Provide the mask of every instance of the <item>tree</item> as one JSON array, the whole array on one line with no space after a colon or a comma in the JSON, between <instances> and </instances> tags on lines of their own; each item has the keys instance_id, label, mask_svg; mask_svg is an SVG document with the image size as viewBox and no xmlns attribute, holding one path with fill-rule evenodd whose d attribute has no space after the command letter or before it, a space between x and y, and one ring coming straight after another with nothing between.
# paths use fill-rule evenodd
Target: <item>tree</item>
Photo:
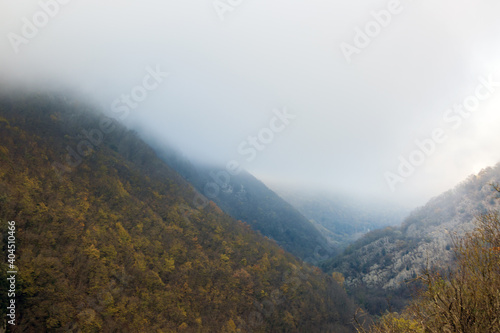
<instances>
[{"instance_id":1,"label":"tree","mask_svg":"<svg viewBox=\"0 0 500 333\"><path fill-rule=\"evenodd\" d=\"M340 286L344 287L345 278L343 274L339 272L334 272L332 273L332 277Z\"/></svg>"},{"instance_id":2,"label":"tree","mask_svg":"<svg viewBox=\"0 0 500 333\"><path fill-rule=\"evenodd\" d=\"M431 333L438 332L500 332L500 214L497 210L477 217L476 229L460 238L454 237L454 250L456 258L456 266L447 272L440 269L427 269L418 279L424 283L425 288L401 314L393 313L387 313L374 325L370 327L369 332L427 332ZM358 324L358 332L368 332L362 326Z\"/></svg>"},{"instance_id":3,"label":"tree","mask_svg":"<svg viewBox=\"0 0 500 333\"><path fill-rule=\"evenodd\" d=\"M455 270L444 276L438 272L426 272L422 278L427 287L420 302L416 302L410 307L427 332L442 332L447 330L457 332L500 332L500 250L500 217L499 212L491 212L480 216L477 220L477 226L475 230L456 240L454 249L457 260L457 266Z\"/></svg>"}]
</instances>

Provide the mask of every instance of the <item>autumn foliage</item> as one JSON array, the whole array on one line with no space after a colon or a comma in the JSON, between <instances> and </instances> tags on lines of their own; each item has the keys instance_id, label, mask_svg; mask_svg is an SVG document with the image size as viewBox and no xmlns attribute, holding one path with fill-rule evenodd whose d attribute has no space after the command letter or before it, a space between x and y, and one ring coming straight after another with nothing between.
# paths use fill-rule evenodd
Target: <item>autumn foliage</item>
<instances>
[{"instance_id":1,"label":"autumn foliage","mask_svg":"<svg viewBox=\"0 0 500 333\"><path fill-rule=\"evenodd\" d=\"M408 332L422 333L457 332L463 333L474 332L500 332L500 212L494 211L477 217L476 229L462 237L454 237L454 250L456 258L456 267L449 269L445 269L438 267L426 270L419 278L423 283L425 287L402 313L387 313L368 331L389 333ZM360 325L359 331L366 332Z\"/></svg>"},{"instance_id":2,"label":"autumn foliage","mask_svg":"<svg viewBox=\"0 0 500 333\"><path fill-rule=\"evenodd\" d=\"M17 299L19 305L16 332L330 332L352 332L351 320L354 307L344 291L332 278L302 263L269 240L252 231L249 226L226 215L213 203L200 210L192 201L196 193L190 185L161 161L135 134L116 123L114 129L105 133L101 143L86 147L81 163L68 167L68 146L76 152L83 139L87 140L84 133L100 127L101 116L76 100L44 95L0 98L0 229L4 259L7 220L15 220L17 224L19 274ZM1 314L5 317L5 267L3 263L0 272Z\"/></svg>"}]
</instances>

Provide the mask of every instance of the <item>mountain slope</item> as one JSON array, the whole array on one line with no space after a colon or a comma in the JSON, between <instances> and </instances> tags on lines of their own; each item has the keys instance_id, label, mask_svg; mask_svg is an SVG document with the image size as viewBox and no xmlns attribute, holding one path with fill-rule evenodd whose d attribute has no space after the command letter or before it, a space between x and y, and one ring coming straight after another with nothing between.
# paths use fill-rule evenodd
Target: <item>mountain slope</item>
<instances>
[{"instance_id":1,"label":"mountain slope","mask_svg":"<svg viewBox=\"0 0 500 333\"><path fill-rule=\"evenodd\" d=\"M317 258L326 254L319 251L323 248L329 248L327 239L315 228L313 224L292 206L280 197L259 180L244 170L232 175L223 168L219 168L193 163L184 158L174 150L164 145L155 144L156 150L164 160L209 199L213 201L226 213L239 220L246 222L255 230L272 239L289 252L309 262L316 263Z\"/></svg>"},{"instance_id":2,"label":"mountain slope","mask_svg":"<svg viewBox=\"0 0 500 333\"><path fill-rule=\"evenodd\" d=\"M475 216L483 214L492 209L498 209L497 194L490 184L500 181L500 163L494 167L485 169L476 176L471 176L455 188L431 200L424 206L413 211L400 227L391 227L371 232L347 248L343 254L323 266L325 270L342 272L345 276L347 284L352 292L373 314L387 309L387 297L392 297L391 303L394 308L399 309L404 305L409 293L406 283L416 276L424 267L436 265L444 268L453 264L452 245L452 235L461 235L473 229Z\"/></svg>"},{"instance_id":3,"label":"mountain slope","mask_svg":"<svg viewBox=\"0 0 500 333\"><path fill-rule=\"evenodd\" d=\"M275 244L250 230L248 226L229 217L212 203L201 209L191 202L196 193L190 185L158 158L135 134L97 114L76 100L35 94L28 96L0 98L0 212L2 257L6 256L7 221L16 221L16 264L18 270L16 296L16 327L8 327L15 332L101 332L353 332L350 322L354 307L342 288L330 277L298 261ZM0 293L7 296L6 265L0 265ZM7 298L2 296L1 313L5 315Z\"/></svg>"}]
</instances>

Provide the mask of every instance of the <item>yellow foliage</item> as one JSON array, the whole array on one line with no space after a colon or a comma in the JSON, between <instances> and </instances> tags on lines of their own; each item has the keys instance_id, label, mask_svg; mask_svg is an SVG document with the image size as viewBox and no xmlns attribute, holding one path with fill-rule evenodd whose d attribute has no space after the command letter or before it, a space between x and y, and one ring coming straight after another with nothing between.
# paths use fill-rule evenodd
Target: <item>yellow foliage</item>
<instances>
[{"instance_id":1,"label":"yellow foliage","mask_svg":"<svg viewBox=\"0 0 500 333\"><path fill-rule=\"evenodd\" d=\"M120 197L125 197L130 195L124 187L122 182L118 179L117 178L115 185L115 193Z\"/></svg>"},{"instance_id":2,"label":"yellow foliage","mask_svg":"<svg viewBox=\"0 0 500 333\"><path fill-rule=\"evenodd\" d=\"M231 333L236 333L237 331L237 327L233 320L231 319L226 323L225 327L224 332Z\"/></svg>"},{"instance_id":3,"label":"yellow foliage","mask_svg":"<svg viewBox=\"0 0 500 333\"><path fill-rule=\"evenodd\" d=\"M10 152L9 151L6 147L0 146L0 153L4 155L6 155Z\"/></svg>"},{"instance_id":4,"label":"yellow foliage","mask_svg":"<svg viewBox=\"0 0 500 333\"><path fill-rule=\"evenodd\" d=\"M47 328L55 328L59 326L60 326L60 324L59 320L56 319L51 317L52 318L48 318L46 322Z\"/></svg>"},{"instance_id":5,"label":"yellow foliage","mask_svg":"<svg viewBox=\"0 0 500 333\"><path fill-rule=\"evenodd\" d=\"M389 333L424 333L423 329L419 323L414 320L405 318L397 313L386 313L381 319L379 325L380 332Z\"/></svg>"},{"instance_id":6,"label":"yellow foliage","mask_svg":"<svg viewBox=\"0 0 500 333\"><path fill-rule=\"evenodd\" d=\"M96 260L100 258L100 251L93 245L95 244L91 244L90 246L85 249L84 253L92 259L96 259Z\"/></svg>"},{"instance_id":7,"label":"yellow foliage","mask_svg":"<svg viewBox=\"0 0 500 333\"><path fill-rule=\"evenodd\" d=\"M343 274L339 272L333 272L332 274L332 278L341 286L343 287L344 286L345 278Z\"/></svg>"},{"instance_id":8,"label":"yellow foliage","mask_svg":"<svg viewBox=\"0 0 500 333\"><path fill-rule=\"evenodd\" d=\"M118 235L121 241L126 242L130 242L131 240L129 233L128 233L120 222L117 222L116 225Z\"/></svg>"},{"instance_id":9,"label":"yellow foliage","mask_svg":"<svg viewBox=\"0 0 500 333\"><path fill-rule=\"evenodd\" d=\"M141 271L145 271L146 269L146 263L144 257L145 256L141 253L135 253L134 256L135 262L135 266Z\"/></svg>"},{"instance_id":10,"label":"yellow foliage","mask_svg":"<svg viewBox=\"0 0 500 333\"><path fill-rule=\"evenodd\" d=\"M360 324L356 319L357 326L356 328L358 333L422 333L426 332L420 324L415 320L414 320L412 315L409 315L406 311L401 314L388 312L381 317L375 324L371 325L368 330L363 327L364 325Z\"/></svg>"},{"instance_id":11,"label":"yellow foliage","mask_svg":"<svg viewBox=\"0 0 500 333\"><path fill-rule=\"evenodd\" d=\"M175 268L175 260L172 258L170 258L166 257L164 263L164 271L168 272L166 273L172 272Z\"/></svg>"}]
</instances>

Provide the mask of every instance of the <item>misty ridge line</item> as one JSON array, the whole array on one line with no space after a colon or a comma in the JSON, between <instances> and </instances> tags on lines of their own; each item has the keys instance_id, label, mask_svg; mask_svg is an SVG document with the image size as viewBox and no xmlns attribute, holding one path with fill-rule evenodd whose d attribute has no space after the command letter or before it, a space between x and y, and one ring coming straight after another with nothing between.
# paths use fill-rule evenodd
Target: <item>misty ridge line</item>
<instances>
[{"instance_id":1,"label":"misty ridge line","mask_svg":"<svg viewBox=\"0 0 500 333\"><path fill-rule=\"evenodd\" d=\"M256 135L250 135L238 145L237 151L241 157L247 156L245 160L250 163L254 161L259 156L259 152L263 151L274 141L275 135L284 131L297 116L289 113L285 106L281 111L277 109L273 109L274 116L270 118L268 127L261 128ZM210 181L206 183L203 189L203 194L195 192L192 203L197 209L201 210L210 204L209 199L215 200L221 193L233 194L233 190L230 184L232 176L236 176L242 172L242 164L237 160L234 159L227 162L224 169L209 172ZM328 258L335 250L330 244L326 243L320 239L317 239L317 244L312 255L304 259L303 261L314 265ZM282 122L279 127L278 122ZM188 214L188 210L184 214Z\"/></svg>"},{"instance_id":2,"label":"misty ridge line","mask_svg":"<svg viewBox=\"0 0 500 333\"><path fill-rule=\"evenodd\" d=\"M20 50L19 48L22 44L26 45L39 34L40 30L44 28L49 24L50 20L54 18L59 14L61 7L60 5L66 5L72 0L40 0L38 3L41 9L34 13L31 20L30 20L25 16L21 18L22 25L20 29L21 35L13 32L8 33L7 37L15 54L19 54Z\"/></svg>"},{"instance_id":3,"label":"misty ridge line","mask_svg":"<svg viewBox=\"0 0 500 333\"><path fill-rule=\"evenodd\" d=\"M139 84L132 87L129 93L122 94L110 103L110 110L116 116L112 118L105 116L100 119L98 128L80 131L84 138L79 141L75 148L68 145L65 160L61 162L53 162L52 166L61 180L66 172L71 172L81 164L85 158L93 154L98 147L103 143L105 135L111 134L116 128L115 120L123 121L129 117L131 110L137 109L144 100L148 97L150 92L157 90L170 73L161 71L160 66L156 65L155 71L149 66L144 69L147 73ZM288 112L285 106L282 110L274 109L267 126L260 129L255 134L251 134L237 146L237 152L243 157L246 162L252 162L273 142L277 134L281 133L295 120L297 116ZM242 170L241 163L237 160L230 160L225 164L225 169L217 172L210 171L210 176L213 180L205 185L203 192L204 196L196 192L192 203L199 209L205 208L209 203L208 198L213 199L217 198L221 191L226 193L232 191L230 187L231 175L236 177Z\"/></svg>"},{"instance_id":4,"label":"misty ridge line","mask_svg":"<svg viewBox=\"0 0 500 333\"><path fill-rule=\"evenodd\" d=\"M403 183L416 172L417 168L423 165L427 159L431 157L437 150L438 145L445 142L450 138L446 134L446 130L441 127L436 127L429 136L421 141L417 139L414 142L417 148L409 153L407 159L403 155L399 155L398 159L400 163L396 172L392 172L388 171L384 173L384 177L391 192L395 192L397 183ZM490 73L487 79L483 76L478 77L479 84L475 88L474 93L465 97L461 103L455 103L452 108L449 108L444 111L442 118L445 123L449 125L452 130L456 130L462 126L464 120L469 118L473 112L477 111L481 103L491 98L500 86L500 81L494 81L494 73Z\"/></svg>"},{"instance_id":5,"label":"misty ridge line","mask_svg":"<svg viewBox=\"0 0 500 333\"><path fill-rule=\"evenodd\" d=\"M65 162L53 162L52 166L60 180L66 172L71 172L84 162L84 158L93 154L104 141L105 135L111 134L117 127L115 121L124 121L130 114L131 109L137 109L140 103L146 99L149 91L156 90L169 74L161 71L158 65L155 70L148 66L141 84L135 86L131 89L129 94L123 94L112 102L110 108L117 118L113 118L104 116L100 119L98 128L94 128L90 130L82 130L83 137L74 148L68 145L66 148L67 152ZM298 115L291 114L285 106L282 110L276 109L272 111L273 115L270 119L267 126L250 135L238 145L237 151L246 162L252 162L273 142L277 135L281 133L296 119ZM240 162L234 159L227 162L224 170L214 171L209 172L212 181L205 184L202 194L195 190L192 204L196 209L201 210L208 206L211 200L216 199L221 192L232 193L231 183L231 176L235 176L241 173L243 169ZM306 262L314 264L328 257L334 250L329 244L319 241L312 256L303 260ZM257 311L253 320L248 319L253 323L257 320L257 324L253 324L258 326L262 325L262 315ZM191 209L187 205L184 209L183 218L189 219ZM265 305L261 304L258 308L265 314ZM325 254L321 255L322 250Z\"/></svg>"},{"instance_id":6,"label":"misty ridge line","mask_svg":"<svg viewBox=\"0 0 500 333\"><path fill-rule=\"evenodd\" d=\"M297 116L289 113L285 106L282 110L274 109L273 112L274 116L269 120L268 127L264 127L259 130L256 135L249 134L238 146L237 151L241 157L247 155L246 162L253 162L259 156L259 152L264 151L274 140L276 135L284 131ZM204 185L203 195L197 193L193 199L193 204L199 209L205 208L209 203L208 198L213 199L217 198L220 192L231 193L232 189L230 185L231 176L236 176L242 172L242 163L235 159L227 161L224 169L217 172L211 171L209 174L212 181ZM276 123L279 121L281 122L281 127Z\"/></svg>"},{"instance_id":7,"label":"misty ridge line","mask_svg":"<svg viewBox=\"0 0 500 333\"><path fill-rule=\"evenodd\" d=\"M56 172L60 180L66 172L71 172L81 164L85 158L93 154L98 147L103 143L105 135L111 134L116 128L115 122L118 119L109 117L103 115L100 120L98 128L94 128L88 131L84 130L80 131L84 138L74 148L68 145L66 148L67 154L64 163L53 162L52 167ZM122 121L129 117L131 109L136 109L148 96L150 92L157 90L164 81L170 74L161 70L160 65L156 65L154 70L149 66L145 67L146 74L143 78L140 84L133 86L128 94L123 94L112 102L110 106L110 111L116 114L122 113L116 116Z\"/></svg>"}]
</instances>

